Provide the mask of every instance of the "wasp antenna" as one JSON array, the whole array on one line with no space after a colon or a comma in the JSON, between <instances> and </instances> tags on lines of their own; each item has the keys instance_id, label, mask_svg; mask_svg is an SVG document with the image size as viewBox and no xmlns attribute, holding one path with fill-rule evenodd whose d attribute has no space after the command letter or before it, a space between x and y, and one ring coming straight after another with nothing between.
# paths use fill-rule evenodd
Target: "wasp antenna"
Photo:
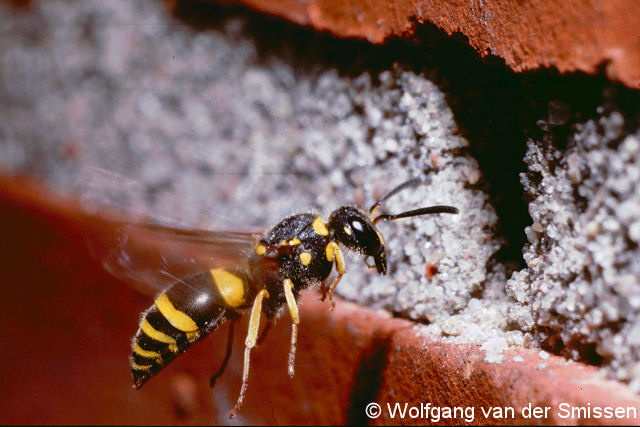
<instances>
[{"instance_id":1,"label":"wasp antenna","mask_svg":"<svg viewBox=\"0 0 640 427\"><path fill-rule=\"evenodd\" d=\"M380 215L373 219L373 225L380 221L388 221L397 219L417 216L429 214L436 214L441 213L456 214L460 213L458 209L452 206L442 205L435 206L427 207L408 211L404 212L394 215Z\"/></svg>"},{"instance_id":2,"label":"wasp antenna","mask_svg":"<svg viewBox=\"0 0 640 427\"><path fill-rule=\"evenodd\" d=\"M409 187L414 186L422 182L421 178L413 178L399 185L390 191L381 198L370 208L369 212L370 216L373 216L374 212L380 205L393 196L404 189Z\"/></svg>"}]
</instances>

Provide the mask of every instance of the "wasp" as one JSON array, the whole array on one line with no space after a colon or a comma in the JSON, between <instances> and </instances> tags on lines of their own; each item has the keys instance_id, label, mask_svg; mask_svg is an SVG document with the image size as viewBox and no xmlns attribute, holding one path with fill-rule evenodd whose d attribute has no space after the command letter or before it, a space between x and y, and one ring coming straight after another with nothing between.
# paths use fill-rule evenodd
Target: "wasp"
<instances>
[{"instance_id":1,"label":"wasp","mask_svg":"<svg viewBox=\"0 0 640 427\"><path fill-rule=\"evenodd\" d=\"M294 377L295 354L300 316L297 304L301 290L319 284L323 301L328 295L331 311L335 305L333 294L345 271L345 263L341 247L362 254L368 267L383 275L387 273L387 251L383 237L377 227L378 222L438 213L458 214L458 208L442 205L419 208L392 215L374 215L377 208L393 195L422 181L414 179L401 184L382 197L367 211L351 206L342 206L332 212L326 221L314 213L302 213L285 218L264 234L233 232L204 232L159 226L125 227L118 238L118 250L105 258L104 266L116 276L135 274L138 281L153 280L149 271L136 271L135 254L129 243L150 233L167 242L162 259L168 265L167 257L180 258L182 252L190 250L202 256L198 261L186 255L182 263L186 268L179 272L158 268L171 279L168 286L142 315L138 330L133 339L130 365L134 388L138 389L175 359L226 321L231 320L225 357L220 368L210 380L211 387L225 369L231 354L234 326L240 314L249 312L249 320L244 349L242 384L237 401L229 415L233 419L241 407L248 387L251 351L264 337L274 319L288 309L291 321L291 343L288 358L288 375ZM259 334L261 312L268 321L263 331ZM337 274L330 284L326 283L334 267Z\"/></svg>"}]
</instances>

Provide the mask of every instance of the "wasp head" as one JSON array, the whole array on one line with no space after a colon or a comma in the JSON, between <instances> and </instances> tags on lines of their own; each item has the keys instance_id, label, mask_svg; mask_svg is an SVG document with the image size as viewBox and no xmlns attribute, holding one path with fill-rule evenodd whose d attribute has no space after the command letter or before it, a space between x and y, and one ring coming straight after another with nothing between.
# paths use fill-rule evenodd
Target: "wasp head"
<instances>
[{"instance_id":1,"label":"wasp head","mask_svg":"<svg viewBox=\"0 0 640 427\"><path fill-rule=\"evenodd\" d=\"M335 240L352 250L373 258L378 273L386 275L387 269L386 249L383 238L372 221L369 216L357 208L349 206L343 206L332 213L329 218L329 226L333 232Z\"/></svg>"}]
</instances>

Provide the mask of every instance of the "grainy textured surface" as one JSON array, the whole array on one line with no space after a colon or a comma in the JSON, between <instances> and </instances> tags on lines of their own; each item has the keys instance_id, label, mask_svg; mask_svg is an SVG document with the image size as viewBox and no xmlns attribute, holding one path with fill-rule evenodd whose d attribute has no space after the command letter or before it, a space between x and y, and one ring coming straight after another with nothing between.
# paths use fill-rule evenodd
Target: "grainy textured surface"
<instances>
[{"instance_id":1,"label":"grainy textured surface","mask_svg":"<svg viewBox=\"0 0 640 427\"><path fill-rule=\"evenodd\" d=\"M532 200L529 209L534 223L525 229L529 242L524 253L527 268L515 274L509 282L508 287L515 299L531 308L532 318L520 319L519 325L524 331L538 325L541 340L556 350L562 349L568 356L577 359L586 357L604 361L610 374L618 379L629 381L633 390L640 391L640 285L640 272L638 243L640 239L640 190L637 184L640 177L640 133L627 134L624 128L637 128L637 123L625 123L625 116L614 106L610 106L602 118L577 124L575 132L569 137L567 149L559 149L557 144L564 142L557 137L554 145L551 130L542 141L529 141L526 159L530 171L521 177L525 190Z\"/></svg>"},{"instance_id":2,"label":"grainy textured surface","mask_svg":"<svg viewBox=\"0 0 640 427\"><path fill-rule=\"evenodd\" d=\"M532 0L524 2L515 0L496 0L445 2L438 0L411 1L407 0L379 1L357 0L346 2L337 2L333 0L232 0L247 4L259 10L278 15L298 23L311 25L320 30L327 30L344 37L361 37L379 43L390 36L412 34L415 24L430 21L450 34L459 32L468 37L469 42L481 55L492 54L503 58L507 65L519 72L544 67L555 67L562 72L579 70L592 73L604 64L610 77L635 88L640 88L640 31L637 24L640 20L640 3L632 0L611 0L602 2L593 0Z\"/></svg>"}]
</instances>

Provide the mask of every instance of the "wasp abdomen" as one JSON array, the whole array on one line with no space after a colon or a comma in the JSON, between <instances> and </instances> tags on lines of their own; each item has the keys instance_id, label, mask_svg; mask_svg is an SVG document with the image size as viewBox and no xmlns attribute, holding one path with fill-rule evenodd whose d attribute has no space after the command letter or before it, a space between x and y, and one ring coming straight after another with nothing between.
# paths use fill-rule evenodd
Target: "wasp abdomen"
<instances>
[{"instance_id":1,"label":"wasp abdomen","mask_svg":"<svg viewBox=\"0 0 640 427\"><path fill-rule=\"evenodd\" d=\"M137 333L133 340L132 353L130 362L135 389L139 388L149 379L179 355L185 351L195 342L201 339L226 320L228 312L243 307L248 299L247 278L241 273L223 269L213 269L180 280L156 298L155 303L144 313Z\"/></svg>"}]
</instances>

